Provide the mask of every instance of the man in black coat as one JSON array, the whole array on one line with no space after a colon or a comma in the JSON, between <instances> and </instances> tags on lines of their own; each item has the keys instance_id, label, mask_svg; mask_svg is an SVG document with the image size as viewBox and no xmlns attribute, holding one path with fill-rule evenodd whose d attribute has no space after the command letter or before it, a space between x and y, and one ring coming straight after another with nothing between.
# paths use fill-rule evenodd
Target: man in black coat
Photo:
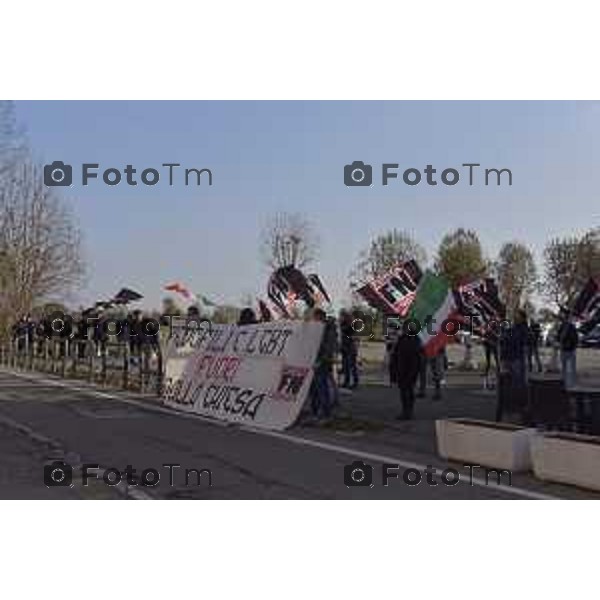
<instances>
[{"instance_id":1,"label":"man in black coat","mask_svg":"<svg viewBox=\"0 0 600 600\"><path fill-rule=\"evenodd\" d=\"M392 381L398 384L402 406L402 412L398 419L405 420L412 420L415 400L415 386L423 360L421 343L419 337L409 332L404 327L398 338L395 346L392 352L390 363L390 373Z\"/></svg>"},{"instance_id":2,"label":"man in black coat","mask_svg":"<svg viewBox=\"0 0 600 600\"><path fill-rule=\"evenodd\" d=\"M340 350L342 362L342 367L343 381L341 387L352 389L357 388L359 381L357 361L358 349L356 334L353 327L353 318L351 314L343 310L340 314L340 335L341 339Z\"/></svg>"}]
</instances>

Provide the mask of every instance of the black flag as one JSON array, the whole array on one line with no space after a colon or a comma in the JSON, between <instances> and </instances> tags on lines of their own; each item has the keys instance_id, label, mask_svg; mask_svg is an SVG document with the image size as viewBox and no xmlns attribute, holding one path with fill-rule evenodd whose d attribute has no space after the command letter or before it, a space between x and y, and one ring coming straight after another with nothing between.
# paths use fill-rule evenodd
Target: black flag
<instances>
[{"instance_id":1,"label":"black flag","mask_svg":"<svg viewBox=\"0 0 600 600\"><path fill-rule=\"evenodd\" d=\"M114 300L117 303L126 304L130 302L139 300L143 298L143 296L137 292L128 288L123 288L115 295Z\"/></svg>"}]
</instances>

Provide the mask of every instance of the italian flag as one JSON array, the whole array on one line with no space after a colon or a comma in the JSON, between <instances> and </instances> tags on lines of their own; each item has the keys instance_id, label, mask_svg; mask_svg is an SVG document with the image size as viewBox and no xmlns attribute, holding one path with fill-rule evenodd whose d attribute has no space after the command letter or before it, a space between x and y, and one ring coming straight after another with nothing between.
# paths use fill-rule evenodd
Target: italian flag
<instances>
[{"instance_id":1,"label":"italian flag","mask_svg":"<svg viewBox=\"0 0 600 600\"><path fill-rule=\"evenodd\" d=\"M426 356L434 356L443 348L450 337L442 331L442 323L449 318L454 318L457 314L457 308L452 291L447 281L442 277L427 271L424 275L417 289L415 298L405 319L418 321L421 326L419 336ZM446 330L452 332L452 324Z\"/></svg>"}]
</instances>

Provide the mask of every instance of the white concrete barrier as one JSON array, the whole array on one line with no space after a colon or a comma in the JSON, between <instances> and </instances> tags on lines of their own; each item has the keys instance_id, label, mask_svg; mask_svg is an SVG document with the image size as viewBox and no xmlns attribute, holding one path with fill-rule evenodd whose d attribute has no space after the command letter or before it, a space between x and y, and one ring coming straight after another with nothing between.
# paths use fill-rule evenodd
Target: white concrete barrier
<instances>
[{"instance_id":1,"label":"white concrete barrier","mask_svg":"<svg viewBox=\"0 0 600 600\"><path fill-rule=\"evenodd\" d=\"M467 419L444 419L436 421L436 430L438 453L444 458L451 460L491 467L508 469L514 472L531 470L530 440L535 430L504 423Z\"/></svg>"},{"instance_id":2,"label":"white concrete barrier","mask_svg":"<svg viewBox=\"0 0 600 600\"><path fill-rule=\"evenodd\" d=\"M555 432L553 433L541 433L534 436L531 441L531 449L534 474L538 479L569 484L588 489L600 491L600 437L576 434Z\"/></svg>"}]
</instances>

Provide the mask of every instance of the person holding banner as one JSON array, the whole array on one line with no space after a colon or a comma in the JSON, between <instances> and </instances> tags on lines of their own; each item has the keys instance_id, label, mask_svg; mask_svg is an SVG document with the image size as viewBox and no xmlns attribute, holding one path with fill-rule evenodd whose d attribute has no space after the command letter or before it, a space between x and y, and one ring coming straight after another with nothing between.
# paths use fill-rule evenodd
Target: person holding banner
<instances>
[{"instance_id":1,"label":"person holding banner","mask_svg":"<svg viewBox=\"0 0 600 600\"><path fill-rule=\"evenodd\" d=\"M313 320L324 324L323 335L314 366L314 374L310 392L312 413L315 418L322 418L327 420L331 417L332 399L332 390L331 383L333 379L333 370L337 348L337 335L335 322L328 320L325 311L319 308L315 308L312 314Z\"/></svg>"}]
</instances>

